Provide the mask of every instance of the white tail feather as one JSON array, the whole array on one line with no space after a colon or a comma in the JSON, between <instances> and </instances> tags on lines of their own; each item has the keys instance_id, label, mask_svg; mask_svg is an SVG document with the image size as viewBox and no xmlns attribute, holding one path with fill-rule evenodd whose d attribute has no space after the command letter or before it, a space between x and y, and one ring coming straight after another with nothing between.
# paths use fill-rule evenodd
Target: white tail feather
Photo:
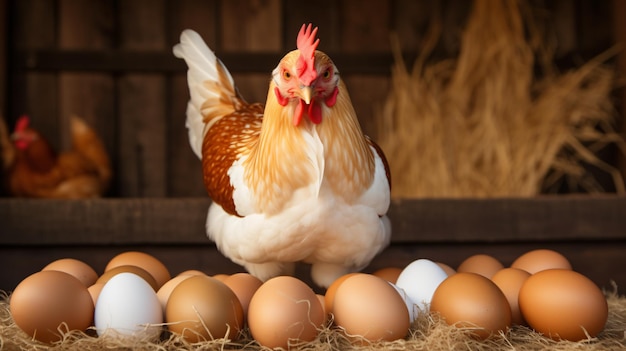
<instances>
[{"instance_id":1,"label":"white tail feather","mask_svg":"<svg viewBox=\"0 0 626 351\"><path fill-rule=\"evenodd\" d=\"M188 29L181 32L180 43L174 46L173 52L176 57L184 59L188 67L187 77L190 94L190 99L187 109L187 118L186 123L189 133L189 140L193 151L200 159L203 139L208 128L205 124L205 120L216 121L216 117L234 111L234 106L224 106L224 100L219 98L225 95L235 99L236 93L233 78L223 64L215 55L197 32ZM209 106L218 106L221 108L214 108ZM219 111L219 115L214 112Z\"/></svg>"}]
</instances>

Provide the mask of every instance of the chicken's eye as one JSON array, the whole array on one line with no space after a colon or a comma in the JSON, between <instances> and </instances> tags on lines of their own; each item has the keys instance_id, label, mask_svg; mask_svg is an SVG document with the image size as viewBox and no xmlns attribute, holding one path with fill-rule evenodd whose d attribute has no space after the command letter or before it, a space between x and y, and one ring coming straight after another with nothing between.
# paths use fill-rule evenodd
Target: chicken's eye
<instances>
[{"instance_id":1,"label":"chicken's eye","mask_svg":"<svg viewBox=\"0 0 626 351\"><path fill-rule=\"evenodd\" d=\"M283 78L286 80L290 80L291 78L291 73L289 71L285 70L284 72L283 70Z\"/></svg>"},{"instance_id":2,"label":"chicken's eye","mask_svg":"<svg viewBox=\"0 0 626 351\"><path fill-rule=\"evenodd\" d=\"M328 70L324 71L323 75L322 75L324 79L329 79L331 77L331 73L330 69L326 69Z\"/></svg>"}]
</instances>

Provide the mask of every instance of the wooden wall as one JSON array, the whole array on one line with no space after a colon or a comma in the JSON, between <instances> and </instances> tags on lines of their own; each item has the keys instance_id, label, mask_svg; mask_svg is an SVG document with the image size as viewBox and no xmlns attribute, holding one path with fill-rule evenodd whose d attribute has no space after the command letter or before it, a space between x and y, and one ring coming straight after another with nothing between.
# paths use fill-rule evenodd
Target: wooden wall
<instances>
[{"instance_id":1,"label":"wooden wall","mask_svg":"<svg viewBox=\"0 0 626 351\"><path fill-rule=\"evenodd\" d=\"M209 202L202 186L200 164L189 148L183 120L188 97L184 63L172 56L171 49L183 29L192 28L199 32L233 72L238 87L249 101L265 101L270 72L285 53L295 48L295 38L301 23L312 22L320 27L321 48L332 56L345 78L365 132L376 138L376 114L388 93L391 56L390 34L396 33L405 57L414 58L431 23L441 21L442 34L434 58L448 57L458 51L459 35L472 2L464 0L319 0L315 1L261 0L0 0L0 117L12 124L22 112L29 114L38 128L59 148L69 147L68 123L70 114L80 114L98 130L114 162L115 174L113 189L106 200L74 202L0 199L0 266L11 267L11 272L0 276L0 289L12 289L19 280L54 259L68 256L83 259L99 269L116 253L128 249L146 250L162 258L175 271L194 268L213 273L241 270L219 254L205 236L202 226ZM471 254L489 253L509 264L515 256L535 247L548 247L562 251L573 260L574 266L604 287L613 278L622 288L626 283L624 250L626 238L619 229L626 227L624 199L559 199L441 200L395 200L390 212L395 229L392 246L374 261L369 270L390 265L402 265L422 256L456 265ZM541 23L550 26L560 62L565 65L578 64L613 45L619 39L626 40L622 18L624 1L567 0L531 1L546 10L536 11ZM187 223L179 215L192 215ZM626 72L623 54L620 67Z\"/></svg>"},{"instance_id":2,"label":"wooden wall","mask_svg":"<svg viewBox=\"0 0 626 351\"><path fill-rule=\"evenodd\" d=\"M116 197L169 197L204 196L199 163L188 146L184 123L185 104L188 97L183 62L173 57L171 50L183 28L193 28L199 32L233 72L238 88L249 101L265 101L270 72L284 53L293 49L297 32L302 23L312 22L320 27L321 49L331 54L346 80L363 128L370 135L376 138L376 117L389 89L389 73L392 62L390 35L395 33L407 57L414 57L430 25L439 20L444 30L434 56L452 56L458 49L460 30L471 6L470 1L358 0L324 0L309 2L272 0L1 0L0 5L8 18L4 39L9 49L3 57L9 67L1 89L2 114L11 125L20 114L28 113L38 128L60 149L69 145L68 121L71 114L77 114L87 119L102 136L114 162L115 173L113 190L108 195ZM548 2L532 1L536 5L546 6L547 11L538 11L539 16L552 27L560 56L577 61L608 48L612 43L611 2L557 0Z\"/></svg>"}]
</instances>

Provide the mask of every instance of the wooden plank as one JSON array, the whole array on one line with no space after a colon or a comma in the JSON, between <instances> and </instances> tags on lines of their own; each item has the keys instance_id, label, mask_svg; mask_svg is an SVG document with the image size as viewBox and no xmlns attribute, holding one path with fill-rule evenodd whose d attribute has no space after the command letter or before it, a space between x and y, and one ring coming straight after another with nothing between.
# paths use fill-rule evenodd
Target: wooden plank
<instances>
[{"instance_id":1,"label":"wooden plank","mask_svg":"<svg viewBox=\"0 0 626 351\"><path fill-rule=\"evenodd\" d=\"M282 49L282 35L283 31L281 17L282 9L280 0L265 0L261 1L251 0L230 0L221 2L221 25L220 48L226 51L237 51L244 50L247 52L280 52Z\"/></svg>"},{"instance_id":2,"label":"wooden plank","mask_svg":"<svg viewBox=\"0 0 626 351\"><path fill-rule=\"evenodd\" d=\"M364 133L372 138L376 141L378 137L378 133L380 122L380 117L385 101L390 90L390 79L386 76L362 75L346 75L344 79L360 123ZM343 69L338 66L339 71Z\"/></svg>"},{"instance_id":3,"label":"wooden plank","mask_svg":"<svg viewBox=\"0 0 626 351\"><path fill-rule=\"evenodd\" d=\"M441 9L442 5L440 1L425 1L403 0L397 0L393 2L392 14L393 18L392 30L391 34L397 36L401 49L405 51L414 51L423 48L423 41L433 22L442 20L442 16Z\"/></svg>"},{"instance_id":4,"label":"wooden plank","mask_svg":"<svg viewBox=\"0 0 626 351\"><path fill-rule=\"evenodd\" d=\"M406 243L453 244L510 242L609 241L626 241L626 198L617 196L547 196L535 198L470 199L447 199L393 200L389 212L393 228L392 242L400 244ZM175 244L180 243L205 243L204 225L210 200L206 198L121 199L112 198L76 201L64 200L0 199L0 245L84 244L103 245L133 243Z\"/></svg>"},{"instance_id":5,"label":"wooden plank","mask_svg":"<svg viewBox=\"0 0 626 351\"><path fill-rule=\"evenodd\" d=\"M217 49L217 41L219 26L218 16L219 8L219 0L183 0L179 1L167 1L168 8L169 32L170 42L172 45L179 42L180 33L185 29L192 29L200 34L208 45L213 49Z\"/></svg>"},{"instance_id":6,"label":"wooden plank","mask_svg":"<svg viewBox=\"0 0 626 351\"><path fill-rule=\"evenodd\" d=\"M58 83L56 75L45 72L25 72L16 67L13 82L16 86L11 87L11 109L8 119L12 123L22 114L27 114L31 116L33 127L41 131L46 137L53 147L58 148L61 144L61 135L58 112ZM55 13L55 2L43 0L27 0L12 3L12 8L14 44L16 50L37 50L54 48L56 41L55 35L57 22L57 18L49 14Z\"/></svg>"},{"instance_id":7,"label":"wooden plank","mask_svg":"<svg viewBox=\"0 0 626 351\"><path fill-rule=\"evenodd\" d=\"M373 0L342 0L340 5L341 41L341 49L347 52L358 52L362 53L373 52L388 52L390 48L390 25L389 20L391 16L391 10L392 2Z\"/></svg>"},{"instance_id":8,"label":"wooden plank","mask_svg":"<svg viewBox=\"0 0 626 351\"><path fill-rule=\"evenodd\" d=\"M71 201L56 200L0 199L0 216L1 246L14 245L81 245L165 244L188 243L202 244L207 242L204 226L210 201L208 198L182 198L146 199L136 198L130 199L110 198L106 199Z\"/></svg>"},{"instance_id":9,"label":"wooden plank","mask_svg":"<svg viewBox=\"0 0 626 351\"><path fill-rule=\"evenodd\" d=\"M234 75L235 83L238 89L249 102L260 102L265 103L267 96L269 80L271 76L271 72L283 56L283 40L282 36L283 30L281 18L282 9L280 0L254 1L250 0L222 1L221 8L222 12L220 48L226 52L241 51L248 53L265 52L279 52L279 57L271 62L266 62L267 66L262 67L259 74L240 74ZM253 63L255 58L248 56L247 61ZM233 69L225 62L229 70Z\"/></svg>"},{"instance_id":10,"label":"wooden plank","mask_svg":"<svg viewBox=\"0 0 626 351\"><path fill-rule=\"evenodd\" d=\"M612 19L614 40L617 45L622 45L622 47L626 47L626 23L623 19L623 13L626 13L626 2L621 0L613 0L613 15ZM616 91L617 101L617 108L620 114L619 124L618 127L623 134L626 130L626 89L623 85ZM622 49L617 58L617 68L618 76L626 77L626 51ZM626 179L626 155L621 154L618 157L617 163L621 171L623 177Z\"/></svg>"},{"instance_id":11,"label":"wooden plank","mask_svg":"<svg viewBox=\"0 0 626 351\"><path fill-rule=\"evenodd\" d=\"M166 195L167 187L167 151L166 116L167 108L166 79L160 74L139 74L130 72L120 78L118 100L119 134L120 138L118 179L120 183L120 196L147 196L158 197ZM119 10L120 20L120 45L123 50L134 51L146 51L163 50L166 45L165 20L165 1L132 0L121 2Z\"/></svg>"},{"instance_id":12,"label":"wooden plank","mask_svg":"<svg viewBox=\"0 0 626 351\"><path fill-rule=\"evenodd\" d=\"M341 33L340 14L340 2L333 0L319 0L317 1L284 1L284 34L285 38L283 50L286 52L295 49L297 35L302 25L310 23L319 28L318 32L318 36L320 43L319 49L327 53L341 51L341 46L339 33Z\"/></svg>"},{"instance_id":13,"label":"wooden plank","mask_svg":"<svg viewBox=\"0 0 626 351\"><path fill-rule=\"evenodd\" d=\"M7 63L8 55L6 49L8 45L7 39L8 35L7 31L8 27L8 4L7 0L0 0L0 22L3 24L0 24L0 45L3 49L0 53L0 77L4 78L0 80L0 119L6 118L7 112L7 105L6 101L7 93L7 80L3 77L7 77Z\"/></svg>"},{"instance_id":14,"label":"wooden plank","mask_svg":"<svg viewBox=\"0 0 626 351\"><path fill-rule=\"evenodd\" d=\"M71 147L71 141L70 118L75 115L82 117L94 129L101 139L113 163L116 164L115 151L117 149L115 123L111 123L115 114L115 83L113 78L106 73L88 72L68 72L60 71L59 76L59 118L58 122L62 138L60 148L65 151ZM110 1L104 0L93 1L87 0L61 0L58 4L58 50L104 50L112 48L114 44L114 26L113 5Z\"/></svg>"},{"instance_id":15,"label":"wooden plank","mask_svg":"<svg viewBox=\"0 0 626 351\"><path fill-rule=\"evenodd\" d=\"M168 178L168 196L179 197L206 197L207 193L203 186L201 163L197 156L193 153L189 144L187 128L185 127L186 111L189 95L186 75L178 72L168 80L169 89L168 94L169 110L167 116L167 136L169 143L167 154L168 166L167 170ZM198 32L210 47L216 47L217 43L218 19L218 1L192 0L170 1L166 4L170 7L167 12L172 14L169 18L169 33L171 45L178 43L181 32L185 29L190 28ZM182 60L176 59L178 64L182 65L185 72L187 67ZM169 58L174 58L170 48L167 52Z\"/></svg>"}]
</instances>

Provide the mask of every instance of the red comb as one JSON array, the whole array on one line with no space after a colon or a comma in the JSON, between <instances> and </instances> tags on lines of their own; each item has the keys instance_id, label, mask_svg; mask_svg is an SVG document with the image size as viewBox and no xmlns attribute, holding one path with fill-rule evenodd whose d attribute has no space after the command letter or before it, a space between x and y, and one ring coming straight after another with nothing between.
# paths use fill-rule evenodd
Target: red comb
<instances>
[{"instance_id":1,"label":"red comb","mask_svg":"<svg viewBox=\"0 0 626 351\"><path fill-rule=\"evenodd\" d=\"M300 52L296 67L298 76L305 85L309 86L313 80L317 77L317 73L315 69L314 58L315 51L319 43L319 38L315 39L318 29L317 27L313 28L311 23L307 26L303 23L297 38L297 47Z\"/></svg>"},{"instance_id":2,"label":"red comb","mask_svg":"<svg viewBox=\"0 0 626 351\"><path fill-rule=\"evenodd\" d=\"M30 120L28 116L26 115L21 115L16 122L15 127L15 131L17 132L22 131L28 128L30 124Z\"/></svg>"}]
</instances>

